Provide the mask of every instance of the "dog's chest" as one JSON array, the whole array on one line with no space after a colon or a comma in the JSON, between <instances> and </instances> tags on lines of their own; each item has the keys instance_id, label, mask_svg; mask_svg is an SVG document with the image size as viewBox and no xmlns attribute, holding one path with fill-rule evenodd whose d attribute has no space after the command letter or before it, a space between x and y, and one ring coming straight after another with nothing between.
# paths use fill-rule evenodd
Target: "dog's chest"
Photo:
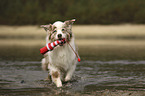
<instances>
[{"instance_id":1,"label":"dog's chest","mask_svg":"<svg viewBox=\"0 0 145 96\"><path fill-rule=\"evenodd\" d=\"M63 67L67 67L71 66L71 63L72 65L74 58L75 60L75 56L73 52L67 44L63 46L59 46L51 52L50 56L51 62L53 65Z\"/></svg>"}]
</instances>

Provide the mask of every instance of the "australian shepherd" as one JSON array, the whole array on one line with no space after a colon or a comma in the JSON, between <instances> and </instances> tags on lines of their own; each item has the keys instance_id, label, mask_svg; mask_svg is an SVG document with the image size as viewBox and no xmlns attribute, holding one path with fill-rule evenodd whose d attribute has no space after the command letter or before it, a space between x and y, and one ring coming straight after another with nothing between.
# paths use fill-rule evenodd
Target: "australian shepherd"
<instances>
[{"instance_id":1,"label":"australian shepherd","mask_svg":"<svg viewBox=\"0 0 145 96\"><path fill-rule=\"evenodd\" d=\"M50 43L56 41L56 40L60 40L65 38L66 41L70 43L68 45L68 43L61 44L55 48L53 48L55 49L44 54L44 58L42 60L42 69L45 70L49 70L49 75L50 75L52 80L56 85L58 87L62 87L62 81L66 81L64 82L71 80L73 74L75 70L77 62L77 60L76 56L72 50L69 45L70 44L75 51L76 51L74 34L72 32L72 24L74 23L75 19L71 20L68 20L64 22L58 21L52 24L46 25L41 25L41 27L43 27L47 33L46 39L46 43Z\"/></svg>"}]
</instances>

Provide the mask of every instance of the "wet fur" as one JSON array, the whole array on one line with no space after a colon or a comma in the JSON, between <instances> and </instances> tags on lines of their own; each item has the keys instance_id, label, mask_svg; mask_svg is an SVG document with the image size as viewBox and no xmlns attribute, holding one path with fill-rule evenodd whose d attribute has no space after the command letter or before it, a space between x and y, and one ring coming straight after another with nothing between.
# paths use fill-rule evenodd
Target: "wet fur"
<instances>
[{"instance_id":1,"label":"wet fur","mask_svg":"<svg viewBox=\"0 0 145 96\"><path fill-rule=\"evenodd\" d=\"M71 78L74 72L76 67L77 59L75 55L70 47L66 42L63 46L58 46L52 51L45 54L43 59L42 60L42 69L47 71L48 69L52 80L56 85L58 87L62 87L62 81L69 81ZM58 31L60 35L60 32L63 36L62 37L66 38L66 40L70 43L74 50L76 50L74 39L74 36L71 29L72 25L74 21L74 19L72 20L70 20L63 22L58 21L56 22L52 25L51 24L47 25L43 25L40 27L42 27L46 30L47 34L46 39L46 43L49 43L54 41L58 39L57 37L58 33L57 33ZM55 32L56 29L57 32Z\"/></svg>"}]
</instances>

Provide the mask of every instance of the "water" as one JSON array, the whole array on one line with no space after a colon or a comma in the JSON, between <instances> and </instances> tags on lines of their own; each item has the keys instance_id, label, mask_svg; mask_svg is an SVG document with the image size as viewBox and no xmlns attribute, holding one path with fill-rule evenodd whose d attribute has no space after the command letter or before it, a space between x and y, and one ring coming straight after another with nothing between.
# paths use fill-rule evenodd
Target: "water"
<instances>
[{"instance_id":1,"label":"water","mask_svg":"<svg viewBox=\"0 0 145 96\"><path fill-rule=\"evenodd\" d=\"M99 45L88 48L88 46L79 46L79 53L81 57L82 61L77 64L77 68L71 81L63 84L63 88L58 88L50 81L44 79L48 76L48 72L42 71L40 61L43 56L39 52L39 48L43 47L41 46L10 46L1 46L0 49L1 50L0 57L0 95L9 96L49 96L53 95L60 96L69 95L73 96L75 95L79 96L81 95L86 96L88 95L93 96L95 95L102 96L103 93L109 94L111 93L105 90L108 90L112 92L116 92L116 90L124 90L136 92L141 91L140 93L145 91L145 62L144 58L145 58L144 46L113 46L107 45L105 46ZM123 91L121 94L122 95L123 93L130 94ZM118 96L118 92L117 94L112 96ZM129 96L128 94L124 96Z\"/></svg>"},{"instance_id":2,"label":"water","mask_svg":"<svg viewBox=\"0 0 145 96\"><path fill-rule=\"evenodd\" d=\"M56 88L56 87L52 82L44 80L47 76L48 73L41 70L41 65L39 61L1 61L0 64L0 95L17 96L23 95L32 96L36 95L41 96L54 95L77 95L96 94L99 90L101 93L101 91L106 89L113 90L140 90L144 91L145 89L145 85L144 87L145 81L145 61L129 61L125 60L107 61L90 61L86 60L81 62L77 65L76 71L73 78L70 82L63 84L63 88Z\"/></svg>"}]
</instances>

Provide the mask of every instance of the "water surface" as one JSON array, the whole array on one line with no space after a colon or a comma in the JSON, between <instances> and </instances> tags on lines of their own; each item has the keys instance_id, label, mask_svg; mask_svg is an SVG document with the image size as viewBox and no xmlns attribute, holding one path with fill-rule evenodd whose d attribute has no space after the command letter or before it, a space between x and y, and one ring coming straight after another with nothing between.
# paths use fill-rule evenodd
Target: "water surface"
<instances>
[{"instance_id":1,"label":"water surface","mask_svg":"<svg viewBox=\"0 0 145 96\"><path fill-rule=\"evenodd\" d=\"M87 45L83 44L78 46L80 56L82 60L81 62L77 64L77 68L71 81L63 84L63 88L57 88L51 81L45 80L48 74L47 72L42 71L40 62L43 57L39 52L39 49L44 46L35 44L37 45L29 46L32 44L26 45L6 45L0 46L1 53L0 54L0 95L13 96L26 96L24 95L31 96L45 96L58 95L56 96L65 95L72 95L72 96L76 95L80 96L81 95L88 95L93 96L95 95L102 96L103 92L109 92L105 90L109 90L112 92L116 92L116 90L123 90L122 94L126 92L124 90L136 92L138 91L145 92L145 62L144 57L145 59L145 53L144 51L145 47L143 43L143 45L137 41L135 45L132 40L130 44L124 43L124 41L120 44L114 43L108 42L109 44L101 42L100 40L100 44L96 43L96 45L92 45L88 43ZM129 96L128 94L124 96ZM117 96L119 95L114 95Z\"/></svg>"},{"instance_id":2,"label":"water surface","mask_svg":"<svg viewBox=\"0 0 145 96\"><path fill-rule=\"evenodd\" d=\"M3 95L7 95L11 96L16 95L14 96L25 95L32 96L37 94L38 95L42 96L49 95L54 95L52 94L58 95L62 94L63 95L72 95L81 94L79 95L88 94L93 94L106 89L113 90L145 90L145 85L144 87L145 81L145 61L125 61L121 60L119 61L83 61L77 65L76 71L74 76L72 80L71 81L64 84L62 88L56 88L56 87L52 82L43 80L47 77L47 72L42 71L41 69L40 62L38 61L1 61L0 64L0 94Z\"/></svg>"}]
</instances>

